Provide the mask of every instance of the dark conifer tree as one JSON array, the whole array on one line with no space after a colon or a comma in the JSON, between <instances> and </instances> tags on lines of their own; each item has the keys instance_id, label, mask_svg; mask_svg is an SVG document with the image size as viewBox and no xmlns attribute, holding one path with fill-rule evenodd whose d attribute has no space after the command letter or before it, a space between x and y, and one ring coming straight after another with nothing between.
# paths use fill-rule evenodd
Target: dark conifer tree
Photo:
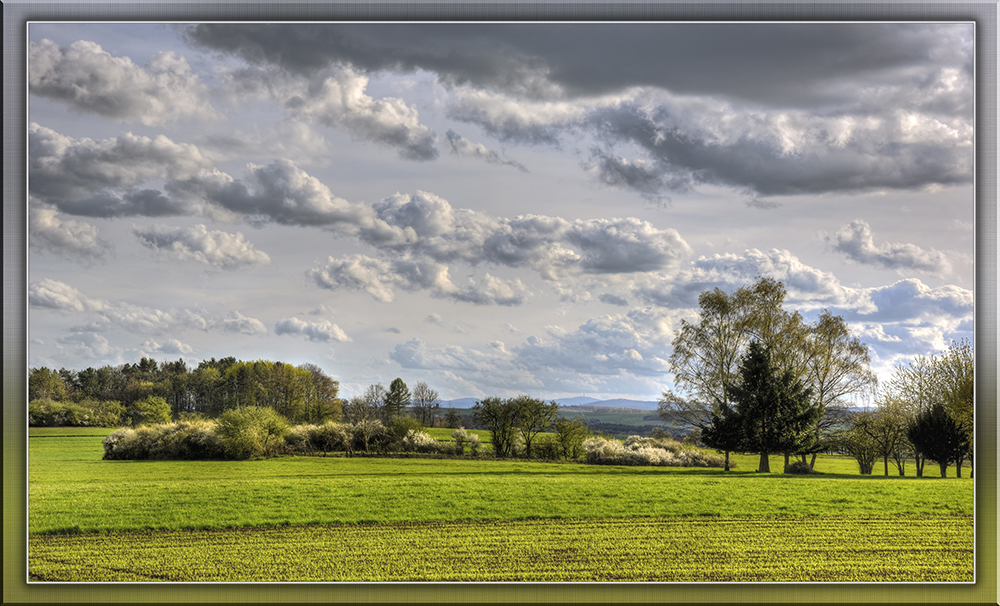
<instances>
[{"instance_id":1,"label":"dark conifer tree","mask_svg":"<svg viewBox=\"0 0 1000 606\"><path fill-rule=\"evenodd\" d=\"M939 464L941 477L946 477L948 464L953 461L958 462L963 458L967 445L967 439L966 435L941 404L935 404L933 407L917 416L907 433L908 438L918 452L928 459L935 461Z\"/></svg>"}]
</instances>

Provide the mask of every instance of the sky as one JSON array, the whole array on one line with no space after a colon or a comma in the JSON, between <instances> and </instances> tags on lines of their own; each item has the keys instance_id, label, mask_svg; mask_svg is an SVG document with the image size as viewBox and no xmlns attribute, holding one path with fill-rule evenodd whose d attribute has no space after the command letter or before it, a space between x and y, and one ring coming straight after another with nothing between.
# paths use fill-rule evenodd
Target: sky
<instances>
[{"instance_id":1,"label":"sky","mask_svg":"<svg viewBox=\"0 0 1000 606\"><path fill-rule=\"evenodd\" d=\"M698 321L698 293L719 287L729 293L763 275L785 283L787 307L812 320L825 308L842 317L871 350L873 369L885 380L896 364L943 351L951 341L974 336L974 29L971 24L785 23L154 24L31 23L28 30L28 366L80 369L134 362L143 356L189 363L228 356L316 364L340 382L342 396L359 395L370 383L425 381L445 399L526 394L546 399L580 396L653 400L673 386L668 361L681 320Z\"/></svg>"}]
</instances>

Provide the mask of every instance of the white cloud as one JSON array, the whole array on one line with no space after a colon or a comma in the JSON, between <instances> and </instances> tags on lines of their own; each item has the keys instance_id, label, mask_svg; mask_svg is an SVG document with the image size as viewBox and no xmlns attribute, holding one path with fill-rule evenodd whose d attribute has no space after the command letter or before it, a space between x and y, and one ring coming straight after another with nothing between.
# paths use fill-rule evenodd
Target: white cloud
<instances>
[{"instance_id":1,"label":"white cloud","mask_svg":"<svg viewBox=\"0 0 1000 606\"><path fill-rule=\"evenodd\" d=\"M36 250L55 253L79 262L87 263L102 259L113 249L112 244L100 238L98 228L91 224L68 219L61 219L56 209L45 207L32 198L28 211L29 227L29 245Z\"/></svg>"},{"instance_id":2,"label":"white cloud","mask_svg":"<svg viewBox=\"0 0 1000 606\"><path fill-rule=\"evenodd\" d=\"M325 320L317 322L307 322L294 317L280 320L275 326L275 334L280 335L285 334L306 336L310 341L327 342L333 341L342 342L348 342L352 340L338 325Z\"/></svg>"},{"instance_id":3,"label":"white cloud","mask_svg":"<svg viewBox=\"0 0 1000 606\"><path fill-rule=\"evenodd\" d=\"M357 254L338 259L329 257L325 263L306 273L320 287L332 290L363 290L384 303L393 302L396 288L411 291L423 290L435 297L482 305L520 305L529 292L519 279L504 280L487 273L477 282L472 280L464 287L452 283L447 266L428 260L398 259L389 261Z\"/></svg>"},{"instance_id":4,"label":"white cloud","mask_svg":"<svg viewBox=\"0 0 1000 606\"><path fill-rule=\"evenodd\" d=\"M878 246L874 244L872 232L867 222L858 219L840 228L833 237L835 251L855 262L893 270L902 275L915 270L937 275L945 275L951 271L951 265L945 253L932 249L928 251L913 244L885 242Z\"/></svg>"},{"instance_id":5,"label":"white cloud","mask_svg":"<svg viewBox=\"0 0 1000 606\"><path fill-rule=\"evenodd\" d=\"M79 40L64 48L50 40L45 39L38 43L29 42L28 75L30 93L66 103L75 111L88 112L119 120L136 120L147 125L156 125L183 118L209 119L218 116L206 99L208 89L192 71L185 58L169 51L157 53L145 66L138 66L127 57L114 57L95 42Z\"/></svg>"},{"instance_id":6,"label":"white cloud","mask_svg":"<svg viewBox=\"0 0 1000 606\"><path fill-rule=\"evenodd\" d=\"M59 281L46 278L40 281L34 282L29 285L28 294L29 304L33 307L52 309L61 311L78 312L102 310L107 306L104 302L88 297L75 288Z\"/></svg>"},{"instance_id":7,"label":"white cloud","mask_svg":"<svg viewBox=\"0 0 1000 606\"><path fill-rule=\"evenodd\" d=\"M189 260L205 264L217 269L233 270L270 263L270 257L265 253L256 249L240 231L234 234L221 231L209 231L205 225L199 225L189 228L172 228L166 225L159 224L144 228L134 227L133 232L142 244L169 257L181 260Z\"/></svg>"},{"instance_id":8,"label":"white cloud","mask_svg":"<svg viewBox=\"0 0 1000 606\"><path fill-rule=\"evenodd\" d=\"M191 354L194 350L190 345L183 343L176 339L168 339L162 344L154 340L150 339L143 342L140 348L144 355L157 353L170 354Z\"/></svg>"}]
</instances>

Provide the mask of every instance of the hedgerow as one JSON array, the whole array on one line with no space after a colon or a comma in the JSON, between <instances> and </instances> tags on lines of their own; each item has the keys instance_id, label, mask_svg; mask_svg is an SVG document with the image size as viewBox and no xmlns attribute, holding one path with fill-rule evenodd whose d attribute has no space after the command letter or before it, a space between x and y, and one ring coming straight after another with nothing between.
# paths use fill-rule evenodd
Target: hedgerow
<instances>
[{"instance_id":1,"label":"hedgerow","mask_svg":"<svg viewBox=\"0 0 1000 606\"><path fill-rule=\"evenodd\" d=\"M28 411L28 426L47 427L112 427L120 424L122 415L126 409L117 401L101 401L90 399L84 399L79 402L63 401L57 401L46 398L41 398L29 402Z\"/></svg>"}]
</instances>

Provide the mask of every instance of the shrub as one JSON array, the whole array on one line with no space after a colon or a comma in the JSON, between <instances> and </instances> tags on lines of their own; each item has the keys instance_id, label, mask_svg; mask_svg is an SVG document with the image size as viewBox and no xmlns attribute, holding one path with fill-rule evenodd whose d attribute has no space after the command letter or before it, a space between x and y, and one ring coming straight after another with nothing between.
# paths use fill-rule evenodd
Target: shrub
<instances>
[{"instance_id":1,"label":"shrub","mask_svg":"<svg viewBox=\"0 0 1000 606\"><path fill-rule=\"evenodd\" d=\"M216 433L221 441L226 457L236 459L249 459L260 458L275 455L284 443L284 438L290 430L287 420L271 408L267 407L251 406L227 410L216 421Z\"/></svg>"},{"instance_id":2,"label":"shrub","mask_svg":"<svg viewBox=\"0 0 1000 606\"><path fill-rule=\"evenodd\" d=\"M470 436L464 427L460 427L452 432L451 436L454 443L453 447L455 454L462 455L464 454L465 450L464 444L470 440ZM476 436L477 440L478 436Z\"/></svg>"},{"instance_id":3,"label":"shrub","mask_svg":"<svg viewBox=\"0 0 1000 606\"><path fill-rule=\"evenodd\" d=\"M215 459L224 457L223 445L215 432L215 424L210 421L187 421L137 428L122 428L107 436L102 442L105 450L104 459L129 459L133 460L150 459L173 460Z\"/></svg>"},{"instance_id":4,"label":"shrub","mask_svg":"<svg viewBox=\"0 0 1000 606\"><path fill-rule=\"evenodd\" d=\"M638 436L631 436L623 442L600 437L590 438L583 443L586 463L595 464L640 465L695 467L721 467L725 464L722 457L697 449L686 447L671 439L651 439Z\"/></svg>"},{"instance_id":5,"label":"shrub","mask_svg":"<svg viewBox=\"0 0 1000 606\"><path fill-rule=\"evenodd\" d=\"M808 463L802 460L793 462L789 465L785 472L791 474L810 474L815 473L814 471Z\"/></svg>"},{"instance_id":6,"label":"shrub","mask_svg":"<svg viewBox=\"0 0 1000 606\"><path fill-rule=\"evenodd\" d=\"M314 449L326 453L332 451L345 451L350 450L351 442L351 434L343 424L334 422L327 422L322 425L316 426L311 432L311 439Z\"/></svg>"},{"instance_id":7,"label":"shrub","mask_svg":"<svg viewBox=\"0 0 1000 606\"><path fill-rule=\"evenodd\" d=\"M437 440L424 431L411 429L402 440L402 446L404 451L408 452L431 453L438 453L442 451L441 446Z\"/></svg>"},{"instance_id":8,"label":"shrub","mask_svg":"<svg viewBox=\"0 0 1000 606\"><path fill-rule=\"evenodd\" d=\"M416 418L405 416L396 416L386 427L386 439L390 448L403 448L403 442L410 431L421 431L424 427Z\"/></svg>"},{"instance_id":9,"label":"shrub","mask_svg":"<svg viewBox=\"0 0 1000 606\"><path fill-rule=\"evenodd\" d=\"M29 425L34 426L57 427L68 426L72 427L87 426L91 425L91 416L89 411L79 404L72 402L60 402L45 398L46 399L37 399L29 402Z\"/></svg>"},{"instance_id":10,"label":"shrub","mask_svg":"<svg viewBox=\"0 0 1000 606\"><path fill-rule=\"evenodd\" d=\"M381 449L385 444L387 436L385 427L379 420L371 419L365 419L343 426L350 437L349 445L351 450L363 450L368 453L373 449Z\"/></svg>"},{"instance_id":11,"label":"shrub","mask_svg":"<svg viewBox=\"0 0 1000 606\"><path fill-rule=\"evenodd\" d=\"M90 426L107 427L113 427L120 426L125 409L119 401L102 401L90 399L85 399L80 401L80 405L90 411Z\"/></svg>"},{"instance_id":12,"label":"shrub","mask_svg":"<svg viewBox=\"0 0 1000 606\"><path fill-rule=\"evenodd\" d=\"M548 435L539 437L533 448L533 451L539 459L554 460L558 459L562 456L563 448L560 442L556 436Z\"/></svg>"},{"instance_id":13,"label":"shrub","mask_svg":"<svg viewBox=\"0 0 1000 606\"><path fill-rule=\"evenodd\" d=\"M288 434L284 436L284 447L286 452L295 453L310 453L318 450L315 445L313 438L318 426L309 424L303 424L292 427Z\"/></svg>"}]
</instances>

